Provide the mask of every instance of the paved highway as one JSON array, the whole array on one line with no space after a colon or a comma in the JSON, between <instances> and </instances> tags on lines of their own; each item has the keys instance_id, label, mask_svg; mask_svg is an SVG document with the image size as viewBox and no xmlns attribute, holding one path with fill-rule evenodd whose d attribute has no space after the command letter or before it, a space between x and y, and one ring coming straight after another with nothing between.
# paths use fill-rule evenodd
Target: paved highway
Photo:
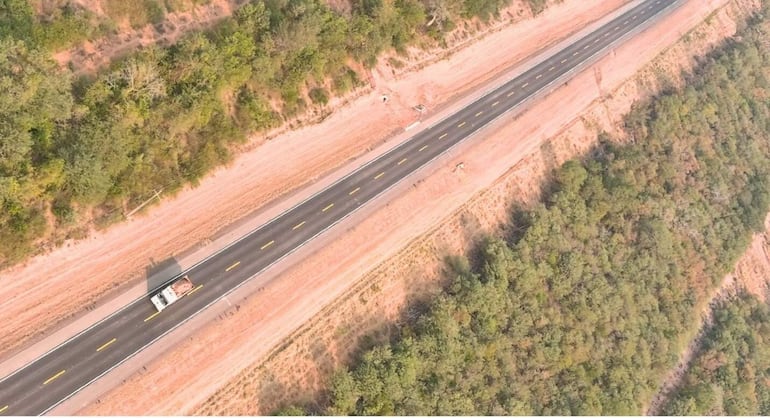
<instances>
[{"instance_id":1,"label":"paved highway","mask_svg":"<svg viewBox=\"0 0 770 418\"><path fill-rule=\"evenodd\" d=\"M0 414L21 415L43 414L127 359L250 278L342 219L442 153L532 96L547 88L553 81L610 48L611 44L645 22L651 21L669 6L675 7L682 0L648 0L639 5L447 118L425 130L252 232L186 272L197 286L191 293L158 315L147 296L135 301L0 381Z\"/></svg>"}]
</instances>

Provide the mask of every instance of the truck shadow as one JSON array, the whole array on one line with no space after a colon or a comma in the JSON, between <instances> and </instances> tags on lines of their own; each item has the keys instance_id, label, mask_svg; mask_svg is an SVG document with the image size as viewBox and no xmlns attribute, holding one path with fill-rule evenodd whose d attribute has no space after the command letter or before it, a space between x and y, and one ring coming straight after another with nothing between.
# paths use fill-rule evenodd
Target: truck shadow
<instances>
[{"instance_id":1,"label":"truck shadow","mask_svg":"<svg viewBox=\"0 0 770 418\"><path fill-rule=\"evenodd\" d=\"M172 257L161 261L157 262L152 258L150 258L150 264L145 268L146 274L147 291L150 292L156 289L169 280L182 272L182 268L178 263L176 258Z\"/></svg>"}]
</instances>

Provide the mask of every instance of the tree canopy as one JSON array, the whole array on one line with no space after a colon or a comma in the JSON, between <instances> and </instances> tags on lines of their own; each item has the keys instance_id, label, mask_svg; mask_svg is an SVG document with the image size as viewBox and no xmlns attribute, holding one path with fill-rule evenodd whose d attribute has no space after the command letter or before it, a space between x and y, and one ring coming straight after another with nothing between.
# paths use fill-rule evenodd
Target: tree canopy
<instances>
[{"instance_id":1,"label":"tree canopy","mask_svg":"<svg viewBox=\"0 0 770 418\"><path fill-rule=\"evenodd\" d=\"M770 308L755 297L742 292L737 297L724 301L713 310L713 323L704 336L701 347L679 386L663 409L664 415L744 415L765 416L770 415Z\"/></svg>"}]
</instances>

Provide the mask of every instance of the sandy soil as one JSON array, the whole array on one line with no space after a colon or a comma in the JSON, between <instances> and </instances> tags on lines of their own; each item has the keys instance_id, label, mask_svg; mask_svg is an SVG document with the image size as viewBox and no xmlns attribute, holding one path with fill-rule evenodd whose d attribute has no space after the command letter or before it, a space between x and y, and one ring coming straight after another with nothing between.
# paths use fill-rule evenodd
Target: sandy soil
<instances>
[{"instance_id":1,"label":"sandy soil","mask_svg":"<svg viewBox=\"0 0 770 418\"><path fill-rule=\"evenodd\" d=\"M714 36L690 36L668 52L671 60L650 65L638 82L620 84L728 0L691 1L658 26L629 42L519 117L506 120L444 157L431 176L420 176L392 193L399 198L370 209L350 220L339 226L346 234L325 240L304 260L281 273L281 278L260 286L260 291L244 300L230 297L233 307L196 333L80 413L87 414L158 414L194 412L200 414L249 414L268 413L286 401L312 401L333 368L342 360L350 358L353 343L387 334L389 324L397 324L406 302L414 302L438 289L444 256L461 252L482 233L499 227L514 200L536 198L544 175L564 159L586 151L594 141L597 127L616 131L621 117L636 99L653 93L659 84L658 76L668 70L675 79L678 70L692 64L687 58L704 50L727 34L720 19L710 19ZM468 48L470 55L460 52L450 60L486 56L478 50L487 40ZM498 41L490 45L487 54L495 54L507 44ZM338 301L308 322L308 318L333 299ZM465 170L452 170L460 157L465 164ZM206 395L230 381L207 401ZM424 204L441 198L442 206ZM557 141L545 141L562 131ZM543 123L542 114L549 114L549 123ZM609 97L590 105L606 93ZM288 338L283 337L307 323ZM409 223L392 221L409 218ZM270 349L281 341L279 349Z\"/></svg>"},{"instance_id":2,"label":"sandy soil","mask_svg":"<svg viewBox=\"0 0 770 418\"><path fill-rule=\"evenodd\" d=\"M427 106L429 116L458 95L470 91L508 66L528 56L541 47L555 42L599 16L623 4L625 0L576 0L556 6L535 20L528 20L492 34L481 43L474 44L449 59L432 65L429 69L394 78L392 70L384 63L371 76L377 89L365 92L353 102L346 104L321 124L289 133L263 143L261 137L254 141L262 144L237 158L231 167L221 169L202 181L199 187L184 191L161 206L152 208L146 214L102 232L93 233L87 240L72 243L0 273L0 326L2 359L7 359L22 345L51 334L51 327L95 308L95 302L109 293L123 290L127 284L141 283L147 276L145 268L169 257L178 256L182 249L203 247L228 225L287 192L316 181L323 175L384 142L392 132L398 131L418 118L412 106L421 103ZM198 258L177 257L176 261L182 267L188 266L204 256L196 253ZM380 102L380 95L385 90L392 97L386 107Z\"/></svg>"}]
</instances>

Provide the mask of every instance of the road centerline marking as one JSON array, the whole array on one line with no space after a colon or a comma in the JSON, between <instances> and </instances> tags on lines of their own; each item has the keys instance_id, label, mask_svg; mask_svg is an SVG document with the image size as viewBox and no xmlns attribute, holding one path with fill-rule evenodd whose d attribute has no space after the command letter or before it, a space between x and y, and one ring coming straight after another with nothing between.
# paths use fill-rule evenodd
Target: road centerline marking
<instances>
[{"instance_id":1,"label":"road centerline marking","mask_svg":"<svg viewBox=\"0 0 770 418\"><path fill-rule=\"evenodd\" d=\"M425 145L419 149L418 152L420 152L424 150L429 146L427 145Z\"/></svg>"},{"instance_id":2,"label":"road centerline marking","mask_svg":"<svg viewBox=\"0 0 770 418\"><path fill-rule=\"evenodd\" d=\"M567 59L564 59L559 63L563 64L567 62Z\"/></svg>"},{"instance_id":3,"label":"road centerline marking","mask_svg":"<svg viewBox=\"0 0 770 418\"><path fill-rule=\"evenodd\" d=\"M322 209L322 212L325 212L332 208L334 205L334 203L332 203L326 206L326 207Z\"/></svg>"},{"instance_id":4,"label":"road centerline marking","mask_svg":"<svg viewBox=\"0 0 770 418\"><path fill-rule=\"evenodd\" d=\"M539 74L534 78L538 79L542 78L542 74Z\"/></svg>"},{"instance_id":5,"label":"road centerline marking","mask_svg":"<svg viewBox=\"0 0 770 418\"><path fill-rule=\"evenodd\" d=\"M499 105L499 101L495 101L497 102L492 103L491 107L493 107L497 105L498 103Z\"/></svg>"},{"instance_id":6,"label":"road centerline marking","mask_svg":"<svg viewBox=\"0 0 770 418\"><path fill-rule=\"evenodd\" d=\"M48 384L62 375L67 371L65 370L61 370L61 371L57 373L45 381L44 381L43 385L47 385Z\"/></svg>"},{"instance_id":7,"label":"road centerline marking","mask_svg":"<svg viewBox=\"0 0 770 418\"><path fill-rule=\"evenodd\" d=\"M458 129L459 128L463 127L466 123L467 122L463 122L457 125Z\"/></svg>"},{"instance_id":8,"label":"road centerline marking","mask_svg":"<svg viewBox=\"0 0 770 418\"><path fill-rule=\"evenodd\" d=\"M550 72L554 70L555 68L555 66L551 66L548 71Z\"/></svg>"},{"instance_id":9,"label":"road centerline marking","mask_svg":"<svg viewBox=\"0 0 770 418\"><path fill-rule=\"evenodd\" d=\"M522 88L524 88L528 86L529 84L529 82L524 83L521 87Z\"/></svg>"},{"instance_id":10,"label":"road centerline marking","mask_svg":"<svg viewBox=\"0 0 770 418\"><path fill-rule=\"evenodd\" d=\"M6 405L1 408L0 409L0 413L2 413L10 406Z\"/></svg>"},{"instance_id":11,"label":"road centerline marking","mask_svg":"<svg viewBox=\"0 0 770 418\"><path fill-rule=\"evenodd\" d=\"M442 139L448 135L449 134L445 133L440 136L439 135L439 139Z\"/></svg>"},{"instance_id":12,"label":"road centerline marking","mask_svg":"<svg viewBox=\"0 0 770 418\"><path fill-rule=\"evenodd\" d=\"M116 338L114 338L112 339L95 350L98 352L99 352L103 350L116 341Z\"/></svg>"},{"instance_id":13,"label":"road centerline marking","mask_svg":"<svg viewBox=\"0 0 770 418\"><path fill-rule=\"evenodd\" d=\"M227 267L225 271L228 272L239 265L242 262L238 261L231 265L232 266Z\"/></svg>"},{"instance_id":14,"label":"road centerline marking","mask_svg":"<svg viewBox=\"0 0 770 418\"><path fill-rule=\"evenodd\" d=\"M481 111L477 113L476 112L475 117L478 117L483 114L483 111Z\"/></svg>"},{"instance_id":15,"label":"road centerline marking","mask_svg":"<svg viewBox=\"0 0 770 418\"><path fill-rule=\"evenodd\" d=\"M156 316L160 314L160 311L157 311L148 317L144 319L144 322L147 322L152 319Z\"/></svg>"},{"instance_id":16,"label":"road centerline marking","mask_svg":"<svg viewBox=\"0 0 770 418\"><path fill-rule=\"evenodd\" d=\"M190 295L194 293L203 287L203 284L199 284L199 285L190 291L187 295Z\"/></svg>"},{"instance_id":17,"label":"road centerline marking","mask_svg":"<svg viewBox=\"0 0 770 418\"><path fill-rule=\"evenodd\" d=\"M384 172L382 172L378 174L373 178L376 180L383 176L384 174Z\"/></svg>"},{"instance_id":18,"label":"road centerline marking","mask_svg":"<svg viewBox=\"0 0 770 418\"><path fill-rule=\"evenodd\" d=\"M274 240L271 240L271 241L267 243L260 248L260 250L263 250L269 247L273 244L274 244Z\"/></svg>"},{"instance_id":19,"label":"road centerline marking","mask_svg":"<svg viewBox=\"0 0 770 418\"><path fill-rule=\"evenodd\" d=\"M347 193L351 196L356 193L360 190L360 187L358 187ZM304 221L298 226L300 226L305 223ZM296 230L296 227L295 228Z\"/></svg>"},{"instance_id":20,"label":"road centerline marking","mask_svg":"<svg viewBox=\"0 0 770 418\"><path fill-rule=\"evenodd\" d=\"M579 55L579 51L578 53L577 51L573 53L573 56L575 56Z\"/></svg>"},{"instance_id":21,"label":"road centerline marking","mask_svg":"<svg viewBox=\"0 0 770 418\"><path fill-rule=\"evenodd\" d=\"M398 162L397 165L401 165L402 164L408 160L407 158L404 158Z\"/></svg>"}]
</instances>

